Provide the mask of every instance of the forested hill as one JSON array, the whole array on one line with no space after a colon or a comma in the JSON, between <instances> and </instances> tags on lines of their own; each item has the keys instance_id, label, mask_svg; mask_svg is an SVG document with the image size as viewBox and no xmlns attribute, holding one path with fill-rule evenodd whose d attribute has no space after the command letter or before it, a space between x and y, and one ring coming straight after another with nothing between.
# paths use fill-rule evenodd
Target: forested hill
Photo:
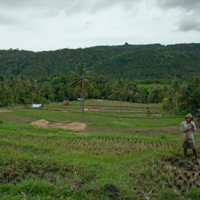
<instances>
[{"instance_id":1,"label":"forested hill","mask_svg":"<svg viewBox=\"0 0 200 200\"><path fill-rule=\"evenodd\" d=\"M175 51L157 50L141 50L139 51L131 52L119 55L104 61L100 63L95 66L98 72L104 71L111 77L118 77L129 78L129 77L141 79L157 79L155 78L163 79L175 77L179 77L186 75L200 75L200 57L193 58L185 53Z\"/></svg>"},{"instance_id":2,"label":"forested hill","mask_svg":"<svg viewBox=\"0 0 200 200\"><path fill-rule=\"evenodd\" d=\"M20 51L16 49L4 50L0 50L0 73L7 77L11 74L15 76L22 74L29 78L34 77L48 76L53 73L63 73L67 75L68 71L75 70L78 63L83 62L86 64L87 70L92 68L100 73L102 72L113 78L117 78L121 77L126 78L136 78L140 79L157 78L168 78L176 75L180 76L185 75L200 75L200 44L181 44L164 46L159 44L145 45L130 45L126 44L121 46L100 46L81 49L64 49L53 51L34 52L30 51Z\"/></svg>"}]
</instances>

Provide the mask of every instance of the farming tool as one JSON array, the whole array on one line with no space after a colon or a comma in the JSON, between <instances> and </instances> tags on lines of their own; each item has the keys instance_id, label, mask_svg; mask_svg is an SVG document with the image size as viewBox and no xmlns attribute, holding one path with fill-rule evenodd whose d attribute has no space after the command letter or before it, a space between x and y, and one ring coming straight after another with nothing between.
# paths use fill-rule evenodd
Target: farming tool
<instances>
[{"instance_id":1,"label":"farming tool","mask_svg":"<svg viewBox=\"0 0 200 200\"><path fill-rule=\"evenodd\" d=\"M186 136L183 142L177 152L172 162L173 164L178 153L187 139L190 131L188 131Z\"/></svg>"}]
</instances>

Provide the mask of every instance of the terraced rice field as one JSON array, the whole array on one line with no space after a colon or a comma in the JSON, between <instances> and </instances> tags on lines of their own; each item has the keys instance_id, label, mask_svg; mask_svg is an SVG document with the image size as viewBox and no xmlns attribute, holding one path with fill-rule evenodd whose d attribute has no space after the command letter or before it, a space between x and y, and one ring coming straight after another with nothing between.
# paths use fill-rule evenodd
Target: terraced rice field
<instances>
[{"instance_id":1,"label":"terraced rice field","mask_svg":"<svg viewBox=\"0 0 200 200\"><path fill-rule=\"evenodd\" d=\"M180 124L184 119L184 116L175 117L168 116L168 112L163 114L162 105L148 105L149 108L162 115L147 117L145 111L147 105L140 104L124 103L123 110L130 112L128 116L125 112L120 116L118 110L118 106L119 102L96 100L90 100L86 101L87 110L84 117L82 117L78 102L71 102L69 107L64 106L60 103L47 105L45 109L33 109L20 107L7 109L11 112L0 112L0 134L0 199L14 199L18 200L27 199L71 199L100 199L104 200L115 199L123 200L134 199L178 199L182 198L200 199L199 180L200 167L196 163L190 151L188 161L183 161L183 154L182 149L180 152L175 163L171 166L171 161L181 143L182 135L179 130ZM44 120L42 122L48 122L51 126L45 127L41 127L30 125L39 120ZM77 122L84 124L84 128L75 130L74 126L69 126L73 129L68 128L68 124ZM198 129L195 136L197 150L200 151L200 132ZM143 115L134 115L142 112Z\"/></svg>"}]
</instances>

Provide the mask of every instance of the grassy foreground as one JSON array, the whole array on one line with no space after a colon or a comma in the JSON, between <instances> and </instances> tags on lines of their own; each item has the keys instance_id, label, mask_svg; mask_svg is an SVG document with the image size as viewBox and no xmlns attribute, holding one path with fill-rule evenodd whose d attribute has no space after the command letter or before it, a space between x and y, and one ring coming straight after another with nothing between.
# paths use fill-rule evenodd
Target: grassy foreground
<instances>
[{"instance_id":1,"label":"grassy foreground","mask_svg":"<svg viewBox=\"0 0 200 200\"><path fill-rule=\"evenodd\" d=\"M123 109L131 113L123 113L120 117L118 111L118 102L93 100L86 101L86 108L90 109L93 105L93 111L86 111L84 117L81 116L81 111L78 110L78 102L71 102L69 107L62 106L62 104L53 104L44 109L10 108L11 112L6 112L0 113L0 119L4 120L0 124L0 199L8 200L13 199L19 200L24 199L39 199L43 200L64 199L92 199L96 200L117 199L178 199L182 196L193 199L199 199L200 190L194 188L181 193L181 189L176 186L175 181L176 177L168 170L164 168L167 159L172 159L181 143L182 135L179 130L180 124L184 118L182 117L156 116L148 117L144 114L145 106L141 104L124 103ZM87 127L84 131L79 131L56 128L45 128L33 126L29 123L40 119L44 119L53 122L61 122L65 123L76 122L86 123ZM197 150L200 151L200 131L198 130L195 136ZM151 109L158 113L162 113L161 105L148 105ZM183 159L182 150L179 154L179 158ZM53 111L52 108L58 108L62 111ZM136 114L134 113L141 113L145 115Z\"/></svg>"}]
</instances>

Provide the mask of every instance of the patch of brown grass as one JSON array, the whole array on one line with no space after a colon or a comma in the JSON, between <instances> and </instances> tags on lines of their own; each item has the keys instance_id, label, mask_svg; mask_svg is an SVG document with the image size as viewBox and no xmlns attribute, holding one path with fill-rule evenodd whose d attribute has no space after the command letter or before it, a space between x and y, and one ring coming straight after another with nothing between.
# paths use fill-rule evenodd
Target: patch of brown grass
<instances>
[{"instance_id":1,"label":"patch of brown grass","mask_svg":"<svg viewBox=\"0 0 200 200\"><path fill-rule=\"evenodd\" d=\"M38 120L31 123L31 125L37 126L39 127L50 128L48 127L55 128L59 128L68 129L82 131L86 129L87 127L87 125L83 123L76 122L67 124L68 123L51 123L43 119L42 120Z\"/></svg>"}]
</instances>

